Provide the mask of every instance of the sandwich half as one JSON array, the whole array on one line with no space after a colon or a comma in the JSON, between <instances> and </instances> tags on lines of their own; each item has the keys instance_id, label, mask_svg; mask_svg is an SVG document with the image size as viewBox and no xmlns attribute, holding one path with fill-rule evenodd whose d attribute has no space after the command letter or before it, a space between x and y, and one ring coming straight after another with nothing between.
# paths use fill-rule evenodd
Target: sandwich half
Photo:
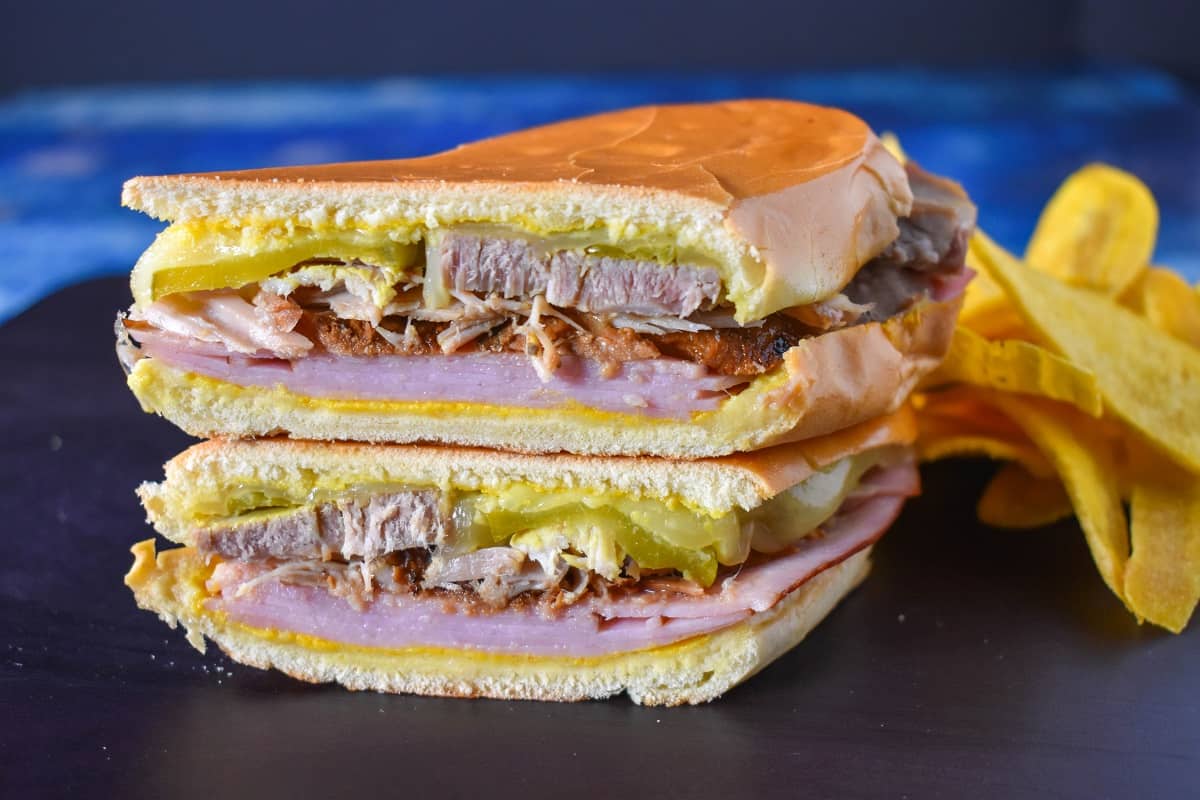
<instances>
[{"instance_id":1,"label":"sandwich half","mask_svg":"<svg viewBox=\"0 0 1200 800\"><path fill-rule=\"evenodd\" d=\"M337 682L354 689L456 696L558 700L600 698L626 692L638 703L668 705L709 701L756 672L802 639L867 573L871 547L919 487L910 449L916 430L908 408L824 437L737 456L700 460L521 454L435 446L301 442L296 440L212 441L196 445L166 464L166 480L139 488L149 520L162 535L180 546L156 552L154 540L139 542L127 580L140 606L187 628L189 640L201 651L209 638L237 661L315 682Z\"/></svg>"},{"instance_id":2,"label":"sandwich half","mask_svg":"<svg viewBox=\"0 0 1200 800\"><path fill-rule=\"evenodd\" d=\"M843 111L793 102L763 100L639 108L553 124L414 159L132 179L125 185L123 203L171 223L138 261L132 276L133 306L117 323L118 349L140 403L197 436L249 437L282 434L304 439L442 443L538 452L707 458L822 435L898 409L918 379L944 356L967 271L962 266L975 210L957 185L895 161L864 122Z\"/></svg>"}]
</instances>

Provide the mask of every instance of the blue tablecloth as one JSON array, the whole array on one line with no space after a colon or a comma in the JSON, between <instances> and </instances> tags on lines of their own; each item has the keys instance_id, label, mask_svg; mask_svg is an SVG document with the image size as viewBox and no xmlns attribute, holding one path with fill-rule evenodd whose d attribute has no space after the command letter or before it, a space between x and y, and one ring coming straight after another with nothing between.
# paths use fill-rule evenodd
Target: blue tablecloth
<instances>
[{"instance_id":1,"label":"blue tablecloth","mask_svg":"<svg viewBox=\"0 0 1200 800\"><path fill-rule=\"evenodd\" d=\"M863 72L811 75L744 75L439 79L397 79L351 82L124 87L27 93L0 105L0 322L58 287L92 276L125 273L162 225L118 206L120 184L133 175L419 155L491 134L574 115L637 104L747 96L790 97L849 108L880 130L894 130L912 155L929 168L958 178L979 204L981 224L1005 245L1021 249L1044 202L1066 173L1091 160L1107 161L1140 174L1158 197L1163 214L1157 261L1180 269L1193 281L1200 277L1200 109L1184 88L1166 76L1144 71L1091 70L1072 73L989 73Z\"/></svg>"}]
</instances>

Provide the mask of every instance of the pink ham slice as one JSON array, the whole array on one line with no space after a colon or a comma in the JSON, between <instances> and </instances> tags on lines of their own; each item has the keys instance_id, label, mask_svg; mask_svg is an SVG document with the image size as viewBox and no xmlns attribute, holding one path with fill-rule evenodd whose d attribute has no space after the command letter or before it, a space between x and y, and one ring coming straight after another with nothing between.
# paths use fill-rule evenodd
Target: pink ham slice
<instances>
[{"instance_id":1,"label":"pink ham slice","mask_svg":"<svg viewBox=\"0 0 1200 800\"><path fill-rule=\"evenodd\" d=\"M595 409L682 420L697 412L714 410L728 397L727 390L745 382L745 378L709 374L703 366L687 361L663 358L623 362L614 375L604 375L602 364L588 359L565 357L549 382L543 383L526 355L514 353L478 353L445 355L353 357L316 354L292 361L231 353L218 344L194 342L155 330L138 330L134 334L144 354L177 368L244 386L283 387L297 394L324 398L495 403L498 387L503 387L504 405L531 408L551 408L573 401Z\"/></svg>"},{"instance_id":2,"label":"pink ham slice","mask_svg":"<svg viewBox=\"0 0 1200 800\"><path fill-rule=\"evenodd\" d=\"M974 270L964 267L958 271L949 274L935 276L932 282L932 288L931 297L938 302L945 302L953 299L964 293L967 286L976 274Z\"/></svg>"},{"instance_id":3,"label":"pink ham slice","mask_svg":"<svg viewBox=\"0 0 1200 800\"><path fill-rule=\"evenodd\" d=\"M512 610L483 614L457 613L453 600L398 595L375 601L362 611L318 588L271 583L259 586L237 599L228 587L221 597L208 601L209 609L226 612L232 620L255 627L290 631L351 645L393 649L436 647L544 655L593 656L660 646L731 625L751 615L749 611L737 610L714 617L675 620L635 619L605 621L585 608L573 608L553 619L534 611Z\"/></svg>"},{"instance_id":4,"label":"pink ham slice","mask_svg":"<svg viewBox=\"0 0 1200 800\"><path fill-rule=\"evenodd\" d=\"M903 494L915 492L915 467L904 463L885 472L908 473L908 479L880 478L878 493L828 522L821 536L807 539L793 551L742 569L704 594L692 596L669 592L644 591L623 597L597 598L578 603L552 619L534 610L510 608L498 613L473 613L452 595L381 595L362 611L321 589L267 582L236 597L239 582L251 579L254 570L238 569L238 579L223 584L220 595L207 602L211 609L227 613L232 620L255 627L291 631L346 644L380 648L449 647L495 652L549 655L593 656L662 646L724 628L767 610L816 575L874 543L898 515L903 503Z\"/></svg>"}]
</instances>

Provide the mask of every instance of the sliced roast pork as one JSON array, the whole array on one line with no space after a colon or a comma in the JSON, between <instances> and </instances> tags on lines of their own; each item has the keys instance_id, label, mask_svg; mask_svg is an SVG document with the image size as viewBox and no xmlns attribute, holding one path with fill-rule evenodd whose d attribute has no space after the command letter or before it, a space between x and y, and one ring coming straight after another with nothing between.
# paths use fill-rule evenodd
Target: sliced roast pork
<instances>
[{"instance_id":1,"label":"sliced roast pork","mask_svg":"<svg viewBox=\"0 0 1200 800\"><path fill-rule=\"evenodd\" d=\"M960 293L972 273L964 268L968 240L974 227L976 210L958 184L930 174L910 162L906 167L914 196L913 209L910 216L899 221L900 235L882 254L862 268L843 292L851 301L870 308L859 320L863 322L884 320L903 312L917 300L927 295L939 300Z\"/></svg>"},{"instance_id":2,"label":"sliced roast pork","mask_svg":"<svg viewBox=\"0 0 1200 800\"><path fill-rule=\"evenodd\" d=\"M451 524L440 508L438 492L428 489L390 492L309 507L256 515L246 520L204 528L196 533L195 545L201 553L242 560L275 559L320 559L335 553L347 558L375 559L389 553L410 548L426 548L443 543Z\"/></svg>"},{"instance_id":3,"label":"sliced roast pork","mask_svg":"<svg viewBox=\"0 0 1200 800\"><path fill-rule=\"evenodd\" d=\"M914 199L911 214L899 221L900 235L877 257L876 262L894 269L905 269L926 272L949 272L961 269L965 260L968 240L976 222L976 209L960 186L954 182L929 173L910 161L906 167Z\"/></svg>"},{"instance_id":4,"label":"sliced roast pork","mask_svg":"<svg viewBox=\"0 0 1200 800\"><path fill-rule=\"evenodd\" d=\"M428 263L441 271L445 285L461 293L499 294L506 298L527 298L542 294L552 306L592 313L620 313L652 316L669 315L684 317L718 302L722 280L715 269L688 265L665 265L652 261L594 255L572 251L547 252L535 242L521 238L486 237L453 231L442 234Z\"/></svg>"}]
</instances>

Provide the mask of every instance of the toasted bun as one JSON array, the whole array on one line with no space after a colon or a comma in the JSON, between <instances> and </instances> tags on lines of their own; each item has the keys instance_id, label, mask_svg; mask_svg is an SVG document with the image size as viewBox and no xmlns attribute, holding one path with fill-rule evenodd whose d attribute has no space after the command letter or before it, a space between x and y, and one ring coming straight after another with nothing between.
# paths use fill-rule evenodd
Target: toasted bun
<instances>
[{"instance_id":1,"label":"toasted bun","mask_svg":"<svg viewBox=\"0 0 1200 800\"><path fill-rule=\"evenodd\" d=\"M786 353L781 366L714 410L683 421L597 411L576 406L553 409L532 409L461 403L332 400L300 396L279 388L245 387L177 370L153 359L138 360L127 382L145 410L159 414L197 437L251 437L284 434L300 439L381 442L436 442L528 452L569 452L588 455L648 455L679 458L714 457L824 435L897 410L923 376L937 367L949 346L959 300L942 303L926 302L891 320L852 327L805 340Z\"/></svg>"},{"instance_id":2,"label":"toasted bun","mask_svg":"<svg viewBox=\"0 0 1200 800\"><path fill-rule=\"evenodd\" d=\"M583 457L565 454L533 455L470 448L346 443L320 443L281 439L246 441L208 441L193 446L165 464L166 480L142 485L138 490L150 521L161 534L175 541L186 541L193 524L186 510L199 502L214 505L233 492L263 492L269 496L307 498L315 489L332 487L343 481L350 486L392 485L433 486L466 491L500 490L515 484L531 485L547 491L576 489L672 502L720 516L736 508L752 509L847 456L883 447L911 445L917 432L913 412L907 408L824 437L775 447L751 454L693 461L636 457Z\"/></svg>"},{"instance_id":3,"label":"toasted bun","mask_svg":"<svg viewBox=\"0 0 1200 800\"><path fill-rule=\"evenodd\" d=\"M429 227L483 221L527 228L536 232L605 228L669 236L711 254L720 264L727 289L743 319L757 319L777 310L824 299L835 293L898 235L897 218L908 214L913 200L905 173L863 121L844 111L788 101L749 100L707 104L644 107L568 121L485 140L424 158L176 176L134 178L124 185L123 203L164 220L216 219L235 222L367 229Z\"/></svg>"},{"instance_id":4,"label":"toasted bun","mask_svg":"<svg viewBox=\"0 0 1200 800\"><path fill-rule=\"evenodd\" d=\"M707 702L748 678L802 640L869 571L869 548L818 574L766 612L718 632L663 647L608 656L584 658L509 655L416 647L399 651L340 646L335 643L234 624L203 609L202 581L194 579L194 551L183 547L155 555L153 540L134 546L136 561L125 580L134 592L139 607L156 612L168 625L184 624L191 643L203 653L207 636L237 662L265 669L274 668L293 677L315 683L337 682L350 689L443 696L568 701L605 698L625 692L639 704L669 706Z\"/></svg>"}]
</instances>

